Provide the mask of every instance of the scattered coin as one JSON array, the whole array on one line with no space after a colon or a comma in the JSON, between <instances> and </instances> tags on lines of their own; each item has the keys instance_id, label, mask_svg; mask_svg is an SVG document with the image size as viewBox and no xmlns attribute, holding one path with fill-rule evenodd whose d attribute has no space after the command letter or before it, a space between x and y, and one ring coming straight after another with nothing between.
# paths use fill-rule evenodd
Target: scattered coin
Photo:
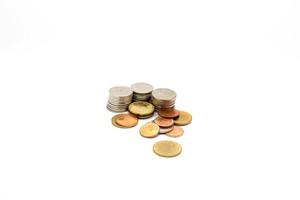
<instances>
[{"instance_id":1,"label":"scattered coin","mask_svg":"<svg viewBox=\"0 0 300 200\"><path fill-rule=\"evenodd\" d=\"M166 140L162 140L164 141L160 141L156 142L153 146L153 149L154 153L160 156L165 157L174 157L178 155L182 152L182 148L180 144L172 141Z\"/></svg>"},{"instance_id":2,"label":"scattered coin","mask_svg":"<svg viewBox=\"0 0 300 200\"><path fill-rule=\"evenodd\" d=\"M161 134L165 134L173 130L174 126L173 126L166 128L162 128L160 127L159 133Z\"/></svg>"},{"instance_id":3,"label":"scattered coin","mask_svg":"<svg viewBox=\"0 0 300 200\"><path fill-rule=\"evenodd\" d=\"M173 130L170 131L166 133L167 136L174 137L178 137L183 135L184 131L181 127L178 126L174 126Z\"/></svg>"},{"instance_id":4,"label":"scattered coin","mask_svg":"<svg viewBox=\"0 0 300 200\"><path fill-rule=\"evenodd\" d=\"M119 125L124 127L129 128L133 127L137 125L138 121L137 117L131 114L119 114L119 116L118 114L115 122Z\"/></svg>"},{"instance_id":5,"label":"scattered coin","mask_svg":"<svg viewBox=\"0 0 300 200\"><path fill-rule=\"evenodd\" d=\"M180 113L178 118L174 119L174 124L176 125L183 126L191 123L192 119L192 117L190 113L183 111L179 111L179 113Z\"/></svg>"},{"instance_id":6,"label":"scattered coin","mask_svg":"<svg viewBox=\"0 0 300 200\"><path fill-rule=\"evenodd\" d=\"M163 128L167 128L173 126L174 122L173 119L170 119L164 118L160 116L159 116L154 120L154 124L155 123L159 126Z\"/></svg>"},{"instance_id":7,"label":"scattered coin","mask_svg":"<svg viewBox=\"0 0 300 200\"><path fill-rule=\"evenodd\" d=\"M154 107L151 103L142 101L137 101L132 103L131 103L128 108L129 112L133 114L138 116L139 117L143 117L151 115L154 113Z\"/></svg>"},{"instance_id":8,"label":"scattered coin","mask_svg":"<svg viewBox=\"0 0 300 200\"><path fill-rule=\"evenodd\" d=\"M175 118L179 116L179 111L177 111L177 110L173 108L168 108L170 109L160 109L158 113L161 117L168 118Z\"/></svg>"},{"instance_id":9,"label":"scattered coin","mask_svg":"<svg viewBox=\"0 0 300 200\"><path fill-rule=\"evenodd\" d=\"M114 126L120 128L127 128L125 127L124 127L116 123L116 121L118 117L118 115L116 115L112 117L111 121Z\"/></svg>"},{"instance_id":10,"label":"scattered coin","mask_svg":"<svg viewBox=\"0 0 300 200\"><path fill-rule=\"evenodd\" d=\"M159 129L160 129L158 125L154 123L148 123L144 125L140 128L140 134L144 137L151 138L156 137L159 133Z\"/></svg>"}]
</instances>

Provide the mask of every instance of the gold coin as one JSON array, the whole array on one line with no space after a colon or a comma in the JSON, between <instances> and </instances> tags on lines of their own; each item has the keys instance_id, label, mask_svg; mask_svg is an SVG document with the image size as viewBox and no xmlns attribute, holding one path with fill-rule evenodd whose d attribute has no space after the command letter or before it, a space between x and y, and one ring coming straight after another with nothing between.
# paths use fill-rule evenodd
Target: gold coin
<instances>
[{"instance_id":1,"label":"gold coin","mask_svg":"<svg viewBox=\"0 0 300 200\"><path fill-rule=\"evenodd\" d=\"M192 119L191 113L190 115L188 112L183 111L179 111L179 117L175 119L174 120L174 124L177 125L181 126L186 125L191 123Z\"/></svg>"},{"instance_id":2,"label":"gold coin","mask_svg":"<svg viewBox=\"0 0 300 200\"><path fill-rule=\"evenodd\" d=\"M155 108L154 107L151 103L142 101L137 101L132 103L131 103L128 108L129 112L135 115L140 116L146 116L151 115L154 111Z\"/></svg>"},{"instance_id":3,"label":"gold coin","mask_svg":"<svg viewBox=\"0 0 300 200\"><path fill-rule=\"evenodd\" d=\"M174 137L178 137L183 135L184 131L181 127L177 126L174 126L173 130L171 130L171 131L166 133L167 136Z\"/></svg>"},{"instance_id":4,"label":"gold coin","mask_svg":"<svg viewBox=\"0 0 300 200\"><path fill-rule=\"evenodd\" d=\"M180 154L182 150L182 148L180 144L172 141L166 140L162 140L164 141L160 141L156 142L153 146L153 152L160 156L165 157L174 157Z\"/></svg>"},{"instance_id":5,"label":"gold coin","mask_svg":"<svg viewBox=\"0 0 300 200\"><path fill-rule=\"evenodd\" d=\"M123 127L129 128L133 127L137 125L138 121L137 117L131 114L119 114L118 116L117 114L116 120L115 122L119 125Z\"/></svg>"},{"instance_id":6,"label":"gold coin","mask_svg":"<svg viewBox=\"0 0 300 200\"><path fill-rule=\"evenodd\" d=\"M145 137L150 138L156 137L159 133L160 128L159 127L157 124L153 123L147 123L140 128L140 132L141 136Z\"/></svg>"}]
</instances>

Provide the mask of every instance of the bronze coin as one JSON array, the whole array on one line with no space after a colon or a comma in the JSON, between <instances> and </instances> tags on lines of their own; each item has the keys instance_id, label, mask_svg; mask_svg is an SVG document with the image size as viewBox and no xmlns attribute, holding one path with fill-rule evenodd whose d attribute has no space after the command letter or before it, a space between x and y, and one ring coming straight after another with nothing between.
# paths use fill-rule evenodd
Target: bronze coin
<instances>
[{"instance_id":1,"label":"bronze coin","mask_svg":"<svg viewBox=\"0 0 300 200\"><path fill-rule=\"evenodd\" d=\"M166 133L167 136L174 137L178 137L183 135L184 131L181 127L177 126L174 126L173 130L171 130L171 131Z\"/></svg>"},{"instance_id":2,"label":"bronze coin","mask_svg":"<svg viewBox=\"0 0 300 200\"><path fill-rule=\"evenodd\" d=\"M173 130L174 126L170 126L172 127L164 128L160 128L159 134L160 133L161 134L165 134Z\"/></svg>"},{"instance_id":3,"label":"bronze coin","mask_svg":"<svg viewBox=\"0 0 300 200\"><path fill-rule=\"evenodd\" d=\"M167 108L169 109L160 109L158 113L161 117L168 118L175 118L179 116L179 111L175 110L177 109L171 108Z\"/></svg>"},{"instance_id":4,"label":"bronze coin","mask_svg":"<svg viewBox=\"0 0 300 200\"><path fill-rule=\"evenodd\" d=\"M112 117L111 121L114 126L118 128L126 128L128 127L124 127L116 123L116 121L118 117L118 115L116 115Z\"/></svg>"},{"instance_id":5,"label":"bronze coin","mask_svg":"<svg viewBox=\"0 0 300 200\"><path fill-rule=\"evenodd\" d=\"M178 155L182 152L182 148L180 144L172 141L166 140L162 140L164 141L160 141L156 142L153 146L153 149L154 153L160 156L165 157L174 157Z\"/></svg>"},{"instance_id":6,"label":"bronze coin","mask_svg":"<svg viewBox=\"0 0 300 200\"><path fill-rule=\"evenodd\" d=\"M179 113L180 113L178 118L174 119L174 124L176 125L183 126L191 123L192 119L192 117L190 113L183 111L179 111Z\"/></svg>"},{"instance_id":7,"label":"bronze coin","mask_svg":"<svg viewBox=\"0 0 300 200\"><path fill-rule=\"evenodd\" d=\"M141 136L145 137L150 138L156 137L159 133L159 129L160 129L158 125L154 123L148 123L144 125L140 128L140 132Z\"/></svg>"},{"instance_id":8,"label":"bronze coin","mask_svg":"<svg viewBox=\"0 0 300 200\"><path fill-rule=\"evenodd\" d=\"M117 114L116 120L115 122L119 125L123 127L130 128L136 126L138 122L138 120L136 116L129 114L119 114L118 116Z\"/></svg>"},{"instance_id":9,"label":"bronze coin","mask_svg":"<svg viewBox=\"0 0 300 200\"><path fill-rule=\"evenodd\" d=\"M165 128L173 126L174 122L173 119L169 119L158 116L154 121L154 123L155 123L159 126L163 128Z\"/></svg>"}]
</instances>

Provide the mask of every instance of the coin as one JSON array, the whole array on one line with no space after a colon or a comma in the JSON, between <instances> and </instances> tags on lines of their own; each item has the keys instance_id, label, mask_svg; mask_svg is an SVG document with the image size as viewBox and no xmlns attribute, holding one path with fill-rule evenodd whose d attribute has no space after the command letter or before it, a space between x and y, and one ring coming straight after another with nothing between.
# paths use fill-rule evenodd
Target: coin
<instances>
[{"instance_id":1,"label":"coin","mask_svg":"<svg viewBox=\"0 0 300 200\"><path fill-rule=\"evenodd\" d=\"M165 134L173 130L174 126L173 126L166 128L162 128L160 127L159 133L161 134Z\"/></svg>"},{"instance_id":2,"label":"coin","mask_svg":"<svg viewBox=\"0 0 300 200\"><path fill-rule=\"evenodd\" d=\"M159 126L163 128L167 128L173 126L174 122L173 119L169 119L158 116L154 121L154 123L155 123Z\"/></svg>"},{"instance_id":3,"label":"coin","mask_svg":"<svg viewBox=\"0 0 300 200\"><path fill-rule=\"evenodd\" d=\"M152 92L153 88L153 86L149 84L141 82L140 82L133 84L131 87L131 88L134 93L143 94L148 94Z\"/></svg>"},{"instance_id":4,"label":"coin","mask_svg":"<svg viewBox=\"0 0 300 200\"><path fill-rule=\"evenodd\" d=\"M162 117L167 118L175 118L179 116L179 111L175 110L177 109L172 109L173 108L169 109L163 109L159 110L158 114Z\"/></svg>"},{"instance_id":5,"label":"coin","mask_svg":"<svg viewBox=\"0 0 300 200\"><path fill-rule=\"evenodd\" d=\"M148 123L144 125L140 128L140 134L144 137L151 138L156 137L159 133L159 126L157 124L153 123L149 122L151 123Z\"/></svg>"},{"instance_id":6,"label":"coin","mask_svg":"<svg viewBox=\"0 0 300 200\"><path fill-rule=\"evenodd\" d=\"M129 87L121 86L114 86L116 87L112 87L109 91L110 95L114 97L127 97L131 95L132 95L133 92L132 91Z\"/></svg>"},{"instance_id":7,"label":"coin","mask_svg":"<svg viewBox=\"0 0 300 200\"><path fill-rule=\"evenodd\" d=\"M173 90L166 88L159 88L154 90L153 89L152 95L155 99L164 100L172 100L176 98L176 92L173 91Z\"/></svg>"},{"instance_id":8,"label":"coin","mask_svg":"<svg viewBox=\"0 0 300 200\"><path fill-rule=\"evenodd\" d=\"M125 113L127 114L121 114L117 115L117 117L115 122L119 125L124 127L129 128L136 126L138 122L138 120L136 116L129 114Z\"/></svg>"},{"instance_id":9,"label":"coin","mask_svg":"<svg viewBox=\"0 0 300 200\"><path fill-rule=\"evenodd\" d=\"M153 146L153 149L154 153L160 156L165 157L174 157L178 155L182 152L182 148L180 144L172 141L166 140L156 142Z\"/></svg>"},{"instance_id":10,"label":"coin","mask_svg":"<svg viewBox=\"0 0 300 200\"><path fill-rule=\"evenodd\" d=\"M137 101L138 102L134 102L130 104L128 108L129 112L131 112L133 114L140 116L146 116L152 114L154 111L154 106L150 103L149 102Z\"/></svg>"},{"instance_id":11,"label":"coin","mask_svg":"<svg viewBox=\"0 0 300 200\"><path fill-rule=\"evenodd\" d=\"M178 126L174 126L173 130L170 131L166 133L167 136L174 137L178 137L183 135L184 131L181 127Z\"/></svg>"},{"instance_id":12,"label":"coin","mask_svg":"<svg viewBox=\"0 0 300 200\"><path fill-rule=\"evenodd\" d=\"M174 120L174 124L177 125L181 126L186 125L191 123L192 119L192 117L190 113L183 111L179 111L179 117L175 119Z\"/></svg>"}]
</instances>

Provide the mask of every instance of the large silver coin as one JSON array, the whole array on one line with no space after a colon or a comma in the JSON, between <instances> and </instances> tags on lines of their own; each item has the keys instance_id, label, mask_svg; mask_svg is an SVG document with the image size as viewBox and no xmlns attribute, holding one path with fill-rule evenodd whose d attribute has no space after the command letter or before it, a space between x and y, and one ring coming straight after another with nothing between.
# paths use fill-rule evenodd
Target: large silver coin
<instances>
[{"instance_id":1,"label":"large silver coin","mask_svg":"<svg viewBox=\"0 0 300 200\"><path fill-rule=\"evenodd\" d=\"M153 88L153 86L149 84L141 82L140 82L133 84L131 87L131 88L134 93L143 94L147 94L152 92Z\"/></svg>"},{"instance_id":2,"label":"large silver coin","mask_svg":"<svg viewBox=\"0 0 300 200\"><path fill-rule=\"evenodd\" d=\"M152 91L152 97L153 95L154 99L161 100L170 100L168 101L176 99L176 92L170 89L164 88L159 88L157 89L156 89Z\"/></svg>"},{"instance_id":3,"label":"large silver coin","mask_svg":"<svg viewBox=\"0 0 300 200\"><path fill-rule=\"evenodd\" d=\"M133 92L132 91L129 87L121 86L115 86L117 87L112 87L109 91L111 97L128 97L132 96Z\"/></svg>"}]
</instances>

